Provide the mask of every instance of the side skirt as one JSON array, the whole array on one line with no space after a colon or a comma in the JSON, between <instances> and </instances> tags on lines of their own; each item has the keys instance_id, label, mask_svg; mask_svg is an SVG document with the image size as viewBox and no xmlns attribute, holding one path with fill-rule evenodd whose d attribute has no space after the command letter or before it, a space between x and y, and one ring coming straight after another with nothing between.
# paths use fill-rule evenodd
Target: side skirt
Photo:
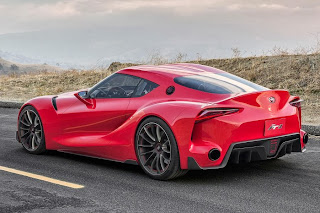
<instances>
[{"instance_id":1,"label":"side skirt","mask_svg":"<svg viewBox=\"0 0 320 213\"><path fill-rule=\"evenodd\" d=\"M97 159L110 161L115 162L121 163L134 165L138 165L138 163L134 160L119 161L117 160L105 158L98 157L82 154L80 154L68 151L62 150L55 150L62 153L64 153L80 156L92 158Z\"/></svg>"}]
</instances>

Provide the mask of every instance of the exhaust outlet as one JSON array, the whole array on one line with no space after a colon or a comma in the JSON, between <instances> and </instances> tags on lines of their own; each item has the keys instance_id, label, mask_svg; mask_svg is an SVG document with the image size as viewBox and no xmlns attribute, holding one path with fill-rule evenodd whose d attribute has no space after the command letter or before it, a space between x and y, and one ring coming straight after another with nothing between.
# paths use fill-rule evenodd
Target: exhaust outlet
<instances>
[{"instance_id":1,"label":"exhaust outlet","mask_svg":"<svg viewBox=\"0 0 320 213\"><path fill-rule=\"evenodd\" d=\"M219 159L221 155L221 152L217 149L213 149L209 151L208 156L210 160L214 161Z\"/></svg>"}]
</instances>

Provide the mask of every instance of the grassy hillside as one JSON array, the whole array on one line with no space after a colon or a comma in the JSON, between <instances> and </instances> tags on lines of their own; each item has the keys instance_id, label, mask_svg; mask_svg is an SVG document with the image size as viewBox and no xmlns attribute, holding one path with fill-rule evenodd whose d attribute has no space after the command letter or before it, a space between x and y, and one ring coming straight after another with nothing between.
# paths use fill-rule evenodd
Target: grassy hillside
<instances>
[{"instance_id":1,"label":"grassy hillside","mask_svg":"<svg viewBox=\"0 0 320 213\"><path fill-rule=\"evenodd\" d=\"M45 71L54 72L60 71L62 70L61 68L45 64L21 64L8 61L1 58L0 59L0 75L7 74L20 74L33 73L37 73Z\"/></svg>"},{"instance_id":2,"label":"grassy hillside","mask_svg":"<svg viewBox=\"0 0 320 213\"><path fill-rule=\"evenodd\" d=\"M285 89L289 90L291 94L300 96L305 100L303 108L304 122L315 122L320 124L320 54L312 54L310 55L287 55L224 59L219 59L192 61L191 62L215 67L229 72L272 89ZM33 97L41 95L63 93L61 92L76 90L90 87L111 73L119 69L133 65L131 64L122 64L117 62L110 65L109 69L103 70L75 71L53 72L43 72L39 73L16 75L6 75L0 76L0 99L5 100L12 100L25 101Z\"/></svg>"}]
</instances>

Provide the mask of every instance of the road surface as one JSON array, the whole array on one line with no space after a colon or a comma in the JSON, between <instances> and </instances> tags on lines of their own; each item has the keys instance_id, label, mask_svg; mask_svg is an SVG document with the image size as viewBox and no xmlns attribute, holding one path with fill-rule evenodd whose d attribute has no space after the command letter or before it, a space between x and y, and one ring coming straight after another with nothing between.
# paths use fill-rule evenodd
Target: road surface
<instances>
[{"instance_id":1,"label":"road surface","mask_svg":"<svg viewBox=\"0 0 320 213\"><path fill-rule=\"evenodd\" d=\"M31 212L35 213L50 212L320 212L320 137L311 137L306 153L294 153L277 160L272 160L240 165L230 165L223 169L204 171L189 171L185 176L175 180L166 182L153 180L147 177L138 166L124 164L78 156L51 151L44 155L32 155L25 152L19 143L15 142L16 119L18 110L12 109L0 109L0 167L3 167L81 185L85 187L76 189L5 171L0 169L0 212Z\"/></svg>"}]
</instances>

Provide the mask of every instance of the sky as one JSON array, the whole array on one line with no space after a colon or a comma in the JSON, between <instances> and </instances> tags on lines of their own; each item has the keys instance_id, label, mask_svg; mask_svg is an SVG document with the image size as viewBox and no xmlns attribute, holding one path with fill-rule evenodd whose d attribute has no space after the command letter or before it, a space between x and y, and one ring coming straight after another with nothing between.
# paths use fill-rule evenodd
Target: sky
<instances>
[{"instance_id":1,"label":"sky","mask_svg":"<svg viewBox=\"0 0 320 213\"><path fill-rule=\"evenodd\" d=\"M312 47L320 37L320 2L315 0L103 0L0 0L0 50L8 55L20 55L40 61L52 63L59 62L74 66L78 65L89 66L101 63L107 64L113 61L145 61L152 55L157 53L169 58L181 53L186 54L189 59L200 56L204 58L217 58L232 57L232 48L239 48L242 56L257 55L263 54L277 46L285 49L294 50L301 47L308 48Z\"/></svg>"}]
</instances>

